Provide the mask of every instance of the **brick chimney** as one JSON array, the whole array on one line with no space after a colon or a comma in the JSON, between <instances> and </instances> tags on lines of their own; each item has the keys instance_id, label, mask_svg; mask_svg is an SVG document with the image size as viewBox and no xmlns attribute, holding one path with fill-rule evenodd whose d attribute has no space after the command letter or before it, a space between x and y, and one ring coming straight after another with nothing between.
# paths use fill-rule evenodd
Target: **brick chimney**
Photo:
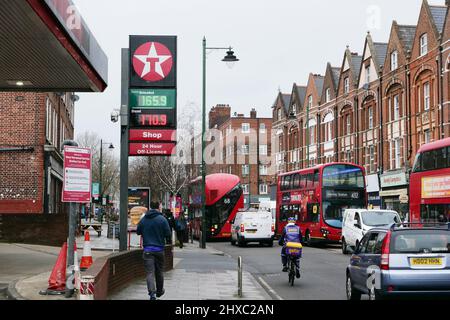
<instances>
[{"instance_id":1,"label":"brick chimney","mask_svg":"<svg viewBox=\"0 0 450 320\"><path fill-rule=\"evenodd\" d=\"M252 108L251 112L250 113L250 118L252 119L256 119L257 117L257 112L255 108Z\"/></svg>"},{"instance_id":2,"label":"brick chimney","mask_svg":"<svg viewBox=\"0 0 450 320\"><path fill-rule=\"evenodd\" d=\"M214 107L213 107L209 113L209 128L211 129L217 127L215 126L219 127L226 121L231 118L231 108L229 105L219 104Z\"/></svg>"}]
</instances>

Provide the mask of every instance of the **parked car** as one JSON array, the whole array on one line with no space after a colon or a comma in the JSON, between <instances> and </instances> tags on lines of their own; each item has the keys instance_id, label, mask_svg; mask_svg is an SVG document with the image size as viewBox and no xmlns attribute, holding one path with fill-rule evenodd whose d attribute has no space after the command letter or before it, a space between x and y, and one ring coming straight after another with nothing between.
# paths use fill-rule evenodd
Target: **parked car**
<instances>
[{"instance_id":1,"label":"parked car","mask_svg":"<svg viewBox=\"0 0 450 320\"><path fill-rule=\"evenodd\" d=\"M231 231L231 244L234 245L244 246L248 243L253 242L259 242L261 245L266 244L272 247L275 233L275 226L273 221L271 211L253 209L248 211L242 211L238 212L235 219L231 222L232 226Z\"/></svg>"},{"instance_id":2,"label":"parked car","mask_svg":"<svg viewBox=\"0 0 450 320\"><path fill-rule=\"evenodd\" d=\"M348 246L356 248L365 234L370 230L375 227L389 226L395 223L402 223L400 216L396 211L386 210L377 210L355 209L347 209L344 213L343 220L342 239L341 237L343 255L348 253Z\"/></svg>"},{"instance_id":3,"label":"parked car","mask_svg":"<svg viewBox=\"0 0 450 320\"><path fill-rule=\"evenodd\" d=\"M370 300L382 299L391 297L412 296L450 297L450 225L430 227L414 227L415 224L394 225L390 228L374 228L367 232L351 258L350 263L346 271L346 283L347 299L352 300L360 300L362 294L368 294Z\"/></svg>"}]
</instances>

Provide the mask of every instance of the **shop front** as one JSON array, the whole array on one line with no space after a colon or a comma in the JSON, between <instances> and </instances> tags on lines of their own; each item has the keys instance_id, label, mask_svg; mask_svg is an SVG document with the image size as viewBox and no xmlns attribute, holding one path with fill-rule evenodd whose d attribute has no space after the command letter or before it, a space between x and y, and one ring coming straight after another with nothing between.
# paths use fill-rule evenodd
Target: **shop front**
<instances>
[{"instance_id":1,"label":"shop front","mask_svg":"<svg viewBox=\"0 0 450 320\"><path fill-rule=\"evenodd\" d=\"M408 182L406 174L403 172L395 172L393 173L387 173L381 176L381 187L382 191L380 192L381 202L382 209L392 210L396 211L401 214L402 219L408 219L409 209L409 201Z\"/></svg>"}]
</instances>

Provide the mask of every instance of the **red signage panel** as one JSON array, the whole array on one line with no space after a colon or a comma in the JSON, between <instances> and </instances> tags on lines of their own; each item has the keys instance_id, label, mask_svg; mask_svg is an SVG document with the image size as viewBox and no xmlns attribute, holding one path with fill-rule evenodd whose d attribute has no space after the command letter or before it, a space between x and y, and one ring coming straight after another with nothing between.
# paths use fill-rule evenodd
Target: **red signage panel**
<instances>
[{"instance_id":1,"label":"red signage panel","mask_svg":"<svg viewBox=\"0 0 450 320\"><path fill-rule=\"evenodd\" d=\"M176 141L176 130L169 130L147 129L149 130L141 129L130 129L130 136L129 140L132 141Z\"/></svg>"},{"instance_id":2,"label":"red signage panel","mask_svg":"<svg viewBox=\"0 0 450 320\"><path fill-rule=\"evenodd\" d=\"M171 156L176 155L176 142L168 143L162 143L156 142L154 143L130 143L130 150L129 155L132 156Z\"/></svg>"},{"instance_id":3,"label":"red signage panel","mask_svg":"<svg viewBox=\"0 0 450 320\"><path fill-rule=\"evenodd\" d=\"M65 146L64 151L64 180L62 196L62 202L87 203L91 203L91 188L92 184L91 173L91 166L92 158L90 149Z\"/></svg>"}]
</instances>

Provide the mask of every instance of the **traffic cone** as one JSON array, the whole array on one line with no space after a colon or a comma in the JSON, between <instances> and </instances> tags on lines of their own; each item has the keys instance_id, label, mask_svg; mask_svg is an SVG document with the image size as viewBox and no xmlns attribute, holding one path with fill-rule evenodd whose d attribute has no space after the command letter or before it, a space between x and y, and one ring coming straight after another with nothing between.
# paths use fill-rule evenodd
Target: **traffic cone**
<instances>
[{"instance_id":1,"label":"traffic cone","mask_svg":"<svg viewBox=\"0 0 450 320\"><path fill-rule=\"evenodd\" d=\"M67 250L67 243L65 242L62 247L59 255L55 265L50 276L48 289L40 294L64 294L66 289L66 272Z\"/></svg>"},{"instance_id":2,"label":"traffic cone","mask_svg":"<svg viewBox=\"0 0 450 320\"><path fill-rule=\"evenodd\" d=\"M83 255L80 264L80 270L84 271L88 269L93 263L92 252L91 254L90 236L89 232L85 232L85 239L83 251Z\"/></svg>"}]
</instances>

